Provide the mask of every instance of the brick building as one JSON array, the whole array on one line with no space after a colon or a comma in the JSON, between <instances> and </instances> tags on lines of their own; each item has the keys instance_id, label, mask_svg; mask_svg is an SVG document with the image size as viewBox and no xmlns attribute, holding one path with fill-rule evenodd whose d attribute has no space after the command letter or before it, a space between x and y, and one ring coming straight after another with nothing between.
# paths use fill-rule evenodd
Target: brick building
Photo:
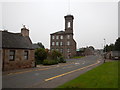
<instances>
[{"instance_id":1,"label":"brick building","mask_svg":"<svg viewBox=\"0 0 120 90\"><path fill-rule=\"evenodd\" d=\"M73 31L73 19L74 19L73 15L66 15L68 16L64 16L65 20L65 31L60 31L50 34L51 38L49 39L51 40L50 43L50 49L53 50L57 50L61 52L65 58L69 58L75 56L76 54L76 43L74 39L73 38L73 34L74 36Z\"/></svg>"},{"instance_id":2,"label":"brick building","mask_svg":"<svg viewBox=\"0 0 120 90\"><path fill-rule=\"evenodd\" d=\"M32 45L32 43L29 37L29 31L25 26L21 29L21 33L12 33L7 31L0 31L1 32L2 32L2 52L1 50L2 54L2 69L3 71L16 69L27 68L34 67L35 65L34 53L34 49Z\"/></svg>"}]
</instances>

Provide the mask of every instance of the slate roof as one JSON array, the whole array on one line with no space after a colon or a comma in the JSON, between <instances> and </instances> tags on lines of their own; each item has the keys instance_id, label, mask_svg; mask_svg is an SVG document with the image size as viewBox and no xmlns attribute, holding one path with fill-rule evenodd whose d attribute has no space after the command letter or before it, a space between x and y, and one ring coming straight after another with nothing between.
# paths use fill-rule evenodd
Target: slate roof
<instances>
[{"instance_id":1,"label":"slate roof","mask_svg":"<svg viewBox=\"0 0 120 90\"><path fill-rule=\"evenodd\" d=\"M22 34L20 33L13 33L5 31L2 31L2 48L13 49L34 49L31 41L29 37L28 36L26 37L22 36Z\"/></svg>"},{"instance_id":2,"label":"slate roof","mask_svg":"<svg viewBox=\"0 0 120 90\"><path fill-rule=\"evenodd\" d=\"M56 32L51 34L51 35L54 34L65 34L65 31L60 31Z\"/></svg>"}]
</instances>

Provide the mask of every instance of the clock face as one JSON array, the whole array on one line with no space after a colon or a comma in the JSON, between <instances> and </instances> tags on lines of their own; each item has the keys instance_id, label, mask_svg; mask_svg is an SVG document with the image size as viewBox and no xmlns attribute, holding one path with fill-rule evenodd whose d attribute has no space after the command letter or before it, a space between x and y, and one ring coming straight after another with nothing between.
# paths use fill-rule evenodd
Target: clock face
<instances>
[{"instance_id":1,"label":"clock face","mask_svg":"<svg viewBox=\"0 0 120 90\"><path fill-rule=\"evenodd\" d=\"M68 27L69 29L70 27L70 23L69 21L67 25Z\"/></svg>"}]
</instances>

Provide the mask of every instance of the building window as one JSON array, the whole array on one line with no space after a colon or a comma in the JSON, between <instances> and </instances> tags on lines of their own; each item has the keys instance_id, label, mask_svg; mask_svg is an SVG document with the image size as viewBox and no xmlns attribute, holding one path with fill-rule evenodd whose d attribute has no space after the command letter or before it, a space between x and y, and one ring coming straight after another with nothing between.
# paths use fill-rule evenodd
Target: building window
<instances>
[{"instance_id":1,"label":"building window","mask_svg":"<svg viewBox=\"0 0 120 90\"><path fill-rule=\"evenodd\" d=\"M60 42L61 47L63 44L63 42Z\"/></svg>"},{"instance_id":2,"label":"building window","mask_svg":"<svg viewBox=\"0 0 120 90\"><path fill-rule=\"evenodd\" d=\"M67 45L69 46L70 45L70 41L67 41Z\"/></svg>"},{"instance_id":3,"label":"building window","mask_svg":"<svg viewBox=\"0 0 120 90\"><path fill-rule=\"evenodd\" d=\"M59 36L56 36L56 39L59 39Z\"/></svg>"},{"instance_id":4,"label":"building window","mask_svg":"<svg viewBox=\"0 0 120 90\"><path fill-rule=\"evenodd\" d=\"M67 35L67 39L70 39L70 35Z\"/></svg>"},{"instance_id":5,"label":"building window","mask_svg":"<svg viewBox=\"0 0 120 90\"><path fill-rule=\"evenodd\" d=\"M28 60L28 51L24 51L24 59L27 60Z\"/></svg>"},{"instance_id":6,"label":"building window","mask_svg":"<svg viewBox=\"0 0 120 90\"><path fill-rule=\"evenodd\" d=\"M68 22L68 28L70 28L70 22Z\"/></svg>"},{"instance_id":7,"label":"building window","mask_svg":"<svg viewBox=\"0 0 120 90\"><path fill-rule=\"evenodd\" d=\"M70 51L70 49L67 49L68 54Z\"/></svg>"},{"instance_id":8,"label":"building window","mask_svg":"<svg viewBox=\"0 0 120 90\"><path fill-rule=\"evenodd\" d=\"M63 35L62 36L61 34L60 39L63 39Z\"/></svg>"},{"instance_id":9,"label":"building window","mask_svg":"<svg viewBox=\"0 0 120 90\"><path fill-rule=\"evenodd\" d=\"M55 39L55 36L52 36L52 39Z\"/></svg>"},{"instance_id":10,"label":"building window","mask_svg":"<svg viewBox=\"0 0 120 90\"><path fill-rule=\"evenodd\" d=\"M59 44L59 42L56 42L56 46L60 45Z\"/></svg>"},{"instance_id":11,"label":"building window","mask_svg":"<svg viewBox=\"0 0 120 90\"><path fill-rule=\"evenodd\" d=\"M56 49L56 51L59 51L59 49Z\"/></svg>"},{"instance_id":12,"label":"building window","mask_svg":"<svg viewBox=\"0 0 120 90\"><path fill-rule=\"evenodd\" d=\"M60 52L63 53L63 49L60 49Z\"/></svg>"},{"instance_id":13,"label":"building window","mask_svg":"<svg viewBox=\"0 0 120 90\"><path fill-rule=\"evenodd\" d=\"M54 49L51 49L51 51L54 51Z\"/></svg>"},{"instance_id":14,"label":"building window","mask_svg":"<svg viewBox=\"0 0 120 90\"><path fill-rule=\"evenodd\" d=\"M55 44L55 42L52 42L52 46L56 45Z\"/></svg>"},{"instance_id":15,"label":"building window","mask_svg":"<svg viewBox=\"0 0 120 90\"><path fill-rule=\"evenodd\" d=\"M15 50L10 50L9 56L9 60L12 61L16 60L15 59Z\"/></svg>"}]
</instances>

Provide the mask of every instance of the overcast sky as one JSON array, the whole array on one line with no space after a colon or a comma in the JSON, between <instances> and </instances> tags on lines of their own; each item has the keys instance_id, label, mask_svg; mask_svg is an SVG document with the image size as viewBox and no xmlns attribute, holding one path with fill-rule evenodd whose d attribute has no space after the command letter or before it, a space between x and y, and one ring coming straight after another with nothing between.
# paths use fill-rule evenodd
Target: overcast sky
<instances>
[{"instance_id":1,"label":"overcast sky","mask_svg":"<svg viewBox=\"0 0 120 90\"><path fill-rule=\"evenodd\" d=\"M10 32L20 32L21 27L22 29L22 24L25 24L28 29L29 27L30 33L30 39L31 37L33 43L40 42L42 42L45 47L48 48L50 47L50 34L61 30L64 30L64 16L70 13L74 16L74 39L76 40L77 44L77 48L79 48L89 46L93 46L96 48L103 48L104 42L104 37L106 40L106 44L114 43L118 36L118 3L116 2L84 2L77 0L70 0L70 12L68 12L68 0L41 0L38 2L8 2L0 3L0 28L6 29Z\"/></svg>"}]
</instances>

